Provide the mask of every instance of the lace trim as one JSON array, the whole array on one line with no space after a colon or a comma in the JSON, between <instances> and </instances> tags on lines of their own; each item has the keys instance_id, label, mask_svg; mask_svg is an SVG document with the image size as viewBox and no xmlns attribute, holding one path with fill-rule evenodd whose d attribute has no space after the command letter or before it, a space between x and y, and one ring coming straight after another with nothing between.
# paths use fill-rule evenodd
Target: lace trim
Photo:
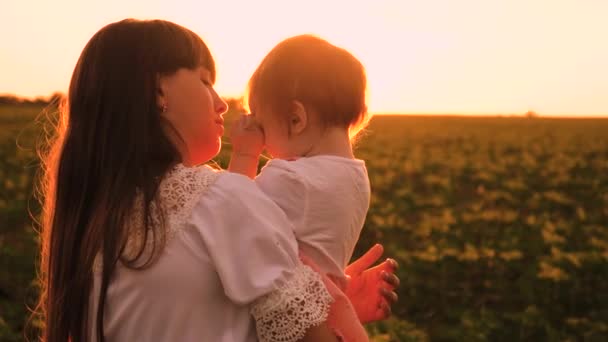
<instances>
[{"instance_id":1,"label":"lace trim","mask_svg":"<svg viewBox=\"0 0 608 342\"><path fill-rule=\"evenodd\" d=\"M168 233L167 240L182 228L191 214L193 209L200 197L216 179L219 173L207 166L194 167L190 168L179 164L172 169L162 181L159 190L159 197L163 206L163 210L166 214Z\"/></svg>"},{"instance_id":2,"label":"lace trim","mask_svg":"<svg viewBox=\"0 0 608 342\"><path fill-rule=\"evenodd\" d=\"M195 206L200 197L215 180L220 173L207 166L187 167L179 163L165 175L159 187L157 198L163 208L159 208L158 201L154 200L150 205L151 217L151 226L159 226L163 218L165 223L165 240L167 244L179 232L183 229ZM134 208L127 221L127 225L132 232L128 239L125 252L125 256L134 256L141 248L144 237L141 229L135 229L142 226L144 221L143 208L143 197L139 194L135 200ZM147 237L143 260L147 260L146 253L150 253L152 244L157 237L150 232ZM94 271L101 271L102 261L100 252L96 257L94 264Z\"/></svg>"},{"instance_id":3,"label":"lace trim","mask_svg":"<svg viewBox=\"0 0 608 342\"><path fill-rule=\"evenodd\" d=\"M256 323L257 334L260 341L285 342L297 341L303 337L309 328L326 321L331 303L333 299L324 285L319 275L306 265L301 265L296 268L295 273L291 279L276 290L256 301L251 310Z\"/></svg>"}]
</instances>

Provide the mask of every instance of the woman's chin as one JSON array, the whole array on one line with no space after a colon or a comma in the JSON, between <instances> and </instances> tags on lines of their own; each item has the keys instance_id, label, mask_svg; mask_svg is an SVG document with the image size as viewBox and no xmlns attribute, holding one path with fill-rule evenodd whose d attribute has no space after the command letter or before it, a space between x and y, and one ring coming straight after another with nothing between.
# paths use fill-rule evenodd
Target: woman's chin
<instances>
[{"instance_id":1,"label":"woman's chin","mask_svg":"<svg viewBox=\"0 0 608 342\"><path fill-rule=\"evenodd\" d=\"M212 145L214 146L208 146L203 150L201 150L191 156L188 166L200 165L208 162L219 154L221 147L221 141L218 137L218 142Z\"/></svg>"}]
</instances>

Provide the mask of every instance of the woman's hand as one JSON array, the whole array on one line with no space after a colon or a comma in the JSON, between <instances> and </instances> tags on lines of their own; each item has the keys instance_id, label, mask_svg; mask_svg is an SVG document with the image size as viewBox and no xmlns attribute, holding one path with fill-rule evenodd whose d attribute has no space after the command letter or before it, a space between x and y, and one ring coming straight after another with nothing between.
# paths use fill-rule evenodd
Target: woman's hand
<instances>
[{"instance_id":1,"label":"woman's hand","mask_svg":"<svg viewBox=\"0 0 608 342\"><path fill-rule=\"evenodd\" d=\"M345 270L346 275L350 278L345 293L351 302L361 322L366 323L386 319L391 313L391 305L398 301L398 296L393 290L399 286L400 280L394 273L398 266L397 262L392 259L388 259L379 265L374 267L370 268L381 256L383 252L383 245L377 244L361 257L349 265Z\"/></svg>"}]
</instances>

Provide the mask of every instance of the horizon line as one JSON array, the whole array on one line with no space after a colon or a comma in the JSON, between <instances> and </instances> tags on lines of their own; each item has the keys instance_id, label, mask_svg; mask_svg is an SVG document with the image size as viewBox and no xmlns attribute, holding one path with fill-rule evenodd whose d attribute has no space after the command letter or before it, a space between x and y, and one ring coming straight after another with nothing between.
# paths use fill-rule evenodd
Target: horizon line
<instances>
[{"instance_id":1,"label":"horizon line","mask_svg":"<svg viewBox=\"0 0 608 342\"><path fill-rule=\"evenodd\" d=\"M384 111L370 112L371 116L448 116L452 117L459 116L498 117L541 118L549 118L564 119L568 118L575 119L608 119L608 113L599 114L581 113L577 114L567 113L542 113L531 110L522 113L490 112L478 112L474 111L470 112L424 112L396 111ZM57 94L66 95L66 92L56 91L48 95L24 96L13 93L4 92L0 92L0 96L14 97L20 100L30 101L43 100L49 100ZM223 95L222 98L228 100L241 100L244 95L236 95L230 94L228 95ZM531 116L526 116L530 113L534 114Z\"/></svg>"},{"instance_id":2,"label":"horizon line","mask_svg":"<svg viewBox=\"0 0 608 342\"><path fill-rule=\"evenodd\" d=\"M568 118L573 119L608 119L608 114L568 114L564 113L556 114L552 114L548 113L546 114L535 112L535 115L531 116L527 116L526 113L508 113L486 112L472 112L468 113L454 112L399 112L380 112L378 113L371 113L371 116L446 116L455 117L462 116L493 117L516 118L547 118L564 119Z\"/></svg>"}]
</instances>

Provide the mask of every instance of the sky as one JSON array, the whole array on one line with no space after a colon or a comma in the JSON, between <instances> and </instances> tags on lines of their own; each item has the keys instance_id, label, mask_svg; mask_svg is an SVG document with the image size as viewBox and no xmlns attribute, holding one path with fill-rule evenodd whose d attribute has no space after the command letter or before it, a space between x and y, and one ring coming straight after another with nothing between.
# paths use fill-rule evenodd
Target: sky
<instances>
[{"instance_id":1,"label":"sky","mask_svg":"<svg viewBox=\"0 0 608 342\"><path fill-rule=\"evenodd\" d=\"M143 19L159 18L173 21L198 33L210 47L218 68L217 90L222 96L233 97L241 95L251 74L268 51L286 37L306 33L315 34L351 51L366 66L369 88L368 105L372 113L436 114L522 114L530 110L549 116L608 116L608 0L355 0L257 1L115 0L96 1L78 0L3 0L0 15L0 94L7 93L26 97L47 96L56 91L66 92L72 71L82 49L93 34L106 24L129 17Z\"/></svg>"}]
</instances>

